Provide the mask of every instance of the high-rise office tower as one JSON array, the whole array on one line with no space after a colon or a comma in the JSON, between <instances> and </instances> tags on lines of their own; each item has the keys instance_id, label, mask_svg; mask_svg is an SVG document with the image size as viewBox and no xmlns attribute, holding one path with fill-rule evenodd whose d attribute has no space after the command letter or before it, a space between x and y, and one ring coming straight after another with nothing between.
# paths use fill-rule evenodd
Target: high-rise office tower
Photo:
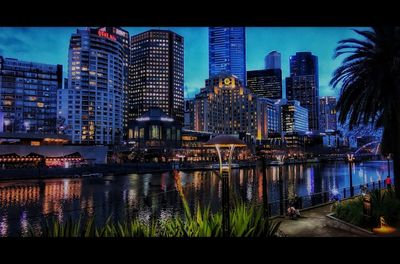
<instances>
[{"instance_id":1,"label":"high-rise office tower","mask_svg":"<svg viewBox=\"0 0 400 264\"><path fill-rule=\"evenodd\" d=\"M312 52L297 52L296 55L290 57L290 77L286 78L286 98L289 100L298 100L302 106L308 109L309 129L314 131L319 129L319 100L318 102L319 92L318 67L318 58L310 53Z\"/></svg>"},{"instance_id":2,"label":"high-rise office tower","mask_svg":"<svg viewBox=\"0 0 400 264\"><path fill-rule=\"evenodd\" d=\"M194 98L192 99L185 99L185 103L184 120L184 128L190 130L194 130L194 114L195 100Z\"/></svg>"},{"instance_id":3,"label":"high-rise office tower","mask_svg":"<svg viewBox=\"0 0 400 264\"><path fill-rule=\"evenodd\" d=\"M281 69L281 55L280 53L276 51L271 51L265 58L265 69Z\"/></svg>"},{"instance_id":4,"label":"high-rise office tower","mask_svg":"<svg viewBox=\"0 0 400 264\"><path fill-rule=\"evenodd\" d=\"M151 30L131 37L131 56L129 76L131 96L128 103L129 107L129 118L132 120L140 116L146 112L152 107L160 107L164 113L173 118L182 125L184 121L184 92L183 88L184 82L184 38L176 33L166 30Z\"/></svg>"},{"instance_id":5,"label":"high-rise office tower","mask_svg":"<svg viewBox=\"0 0 400 264\"><path fill-rule=\"evenodd\" d=\"M21 61L16 59L6 58L0 57L0 112L3 112L4 131L7 132L54 133L56 132L57 107L57 90L62 88L62 65L54 65L32 62Z\"/></svg>"},{"instance_id":6,"label":"high-rise office tower","mask_svg":"<svg viewBox=\"0 0 400 264\"><path fill-rule=\"evenodd\" d=\"M294 100L288 100L282 102L281 106L281 131L286 134L287 133L304 133L309 130L308 123L308 112L306 108L302 107L298 101Z\"/></svg>"},{"instance_id":7,"label":"high-rise office tower","mask_svg":"<svg viewBox=\"0 0 400 264\"><path fill-rule=\"evenodd\" d=\"M227 74L232 74L238 77L242 85L246 86L246 57L245 34L245 27L209 27L209 78L212 78L222 73Z\"/></svg>"},{"instance_id":8,"label":"high-rise office tower","mask_svg":"<svg viewBox=\"0 0 400 264\"><path fill-rule=\"evenodd\" d=\"M282 99L282 74L281 69L269 69L267 70L256 70L247 72L247 86L251 91L253 93L258 96L271 99Z\"/></svg>"},{"instance_id":9,"label":"high-rise office tower","mask_svg":"<svg viewBox=\"0 0 400 264\"><path fill-rule=\"evenodd\" d=\"M319 106L320 115L319 118L320 126L320 130L325 131L336 131L337 129L337 113L335 107L336 109L336 97L330 96L325 96L319 98L320 105Z\"/></svg>"},{"instance_id":10,"label":"high-rise office tower","mask_svg":"<svg viewBox=\"0 0 400 264\"><path fill-rule=\"evenodd\" d=\"M88 144L117 144L121 143L123 135L124 99L126 75L124 71L126 67L126 47L116 33L108 33L115 31L102 28L90 28L83 30L78 29L76 33L71 35L69 49L68 84L68 89L59 90L58 103L58 114L66 119L66 128L65 133L71 136L73 143Z\"/></svg>"}]
</instances>

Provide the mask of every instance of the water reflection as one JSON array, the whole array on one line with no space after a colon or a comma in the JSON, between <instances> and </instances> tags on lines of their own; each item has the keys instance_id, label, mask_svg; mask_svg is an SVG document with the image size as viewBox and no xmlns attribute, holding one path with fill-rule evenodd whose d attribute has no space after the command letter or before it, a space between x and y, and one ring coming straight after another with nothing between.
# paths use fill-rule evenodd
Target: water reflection
<instances>
[{"instance_id":1,"label":"water reflection","mask_svg":"<svg viewBox=\"0 0 400 264\"><path fill-rule=\"evenodd\" d=\"M62 221L69 217L77 218L81 215L91 216L96 214L96 223L100 224L111 215L115 221L138 216L140 221L148 222L153 219L164 220L176 215L183 215L182 202L177 192L173 175L167 172L155 174L131 174L124 176L106 176L101 179L73 179L18 181L4 182L0 184L0 236L26 234L28 227L32 226L38 230L43 219L43 215L54 216ZM297 194L303 196L325 191L336 192L349 184L348 173L349 168L347 164L340 163L330 164L298 164L279 167L275 166L266 168L268 200L273 203ZM191 208L195 209L198 205L210 205L212 210L217 210L220 205L222 186L218 175L211 171L197 171L193 172L179 172L184 194ZM262 174L261 167L232 170L230 185L233 194L249 202L262 202L263 198ZM363 183L380 180L387 175L386 162L366 162L362 164L357 164L352 168L354 172L353 182L355 186ZM279 211L279 202L273 207Z\"/></svg>"}]
</instances>

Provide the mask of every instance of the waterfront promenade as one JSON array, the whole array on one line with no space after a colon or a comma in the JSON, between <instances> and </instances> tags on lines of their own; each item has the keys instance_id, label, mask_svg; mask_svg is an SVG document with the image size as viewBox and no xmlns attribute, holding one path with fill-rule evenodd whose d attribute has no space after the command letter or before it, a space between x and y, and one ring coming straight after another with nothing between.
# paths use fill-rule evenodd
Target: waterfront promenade
<instances>
[{"instance_id":1,"label":"waterfront promenade","mask_svg":"<svg viewBox=\"0 0 400 264\"><path fill-rule=\"evenodd\" d=\"M330 227L326 225L326 215L331 213L331 209L332 203L327 204L308 209L302 210L301 213L301 217L295 220L292 220L287 217L283 219L280 227L280 231L287 237L360 237L359 235L340 229ZM281 218L277 218L278 220Z\"/></svg>"}]
</instances>

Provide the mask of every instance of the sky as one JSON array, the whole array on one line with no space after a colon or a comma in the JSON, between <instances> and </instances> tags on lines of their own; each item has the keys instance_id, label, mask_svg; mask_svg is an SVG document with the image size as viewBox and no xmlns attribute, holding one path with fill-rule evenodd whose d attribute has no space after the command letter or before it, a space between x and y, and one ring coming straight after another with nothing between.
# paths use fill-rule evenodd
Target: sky
<instances>
[{"instance_id":1,"label":"sky","mask_svg":"<svg viewBox=\"0 0 400 264\"><path fill-rule=\"evenodd\" d=\"M300 51L309 51L318 57L319 69L320 96L338 96L339 89L334 90L329 86L329 82L335 69L339 66L343 58L333 58L335 48L340 40L348 38L360 38L352 29L368 29L366 28L332 27L246 27L246 70L253 70L264 69L264 57L273 50L280 52L282 57L282 73L283 79L289 76L289 57ZM22 60L53 64L63 64L64 77L67 77L69 37L76 32L77 27L0 27L0 55L9 58L16 58ZM184 37L184 52L185 98L192 98L204 85L205 81L208 77L208 27L124 27L132 36L150 29L166 29L174 31Z\"/></svg>"}]
</instances>

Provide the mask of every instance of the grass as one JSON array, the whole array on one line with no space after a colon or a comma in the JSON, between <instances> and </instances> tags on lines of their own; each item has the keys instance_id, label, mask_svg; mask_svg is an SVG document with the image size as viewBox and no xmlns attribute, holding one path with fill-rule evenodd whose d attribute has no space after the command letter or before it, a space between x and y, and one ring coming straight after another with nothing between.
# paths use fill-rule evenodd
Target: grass
<instances>
[{"instance_id":1,"label":"grass","mask_svg":"<svg viewBox=\"0 0 400 264\"><path fill-rule=\"evenodd\" d=\"M222 212L211 213L209 206L204 207L198 206L193 214L186 210L184 219L178 216L159 222L142 223L137 218L130 221L113 222L110 216L103 226L95 226L95 217L88 218L84 221L80 218L74 221L70 218L62 224L58 219L53 218L45 223L40 234L35 233L31 227L28 236L52 237L222 237ZM258 207L240 202L231 210L230 217L230 237L271 237L278 236L278 231L280 223L263 217L262 207Z\"/></svg>"},{"instance_id":2,"label":"grass","mask_svg":"<svg viewBox=\"0 0 400 264\"><path fill-rule=\"evenodd\" d=\"M222 211L212 213L209 205L205 206L197 205L196 209L192 212L184 195L182 186L180 181L180 177L175 177L176 186L182 200L184 212L184 217L176 216L159 222L153 221L149 223L143 223L137 219L113 222L110 216L103 226L96 226L94 217L90 217L84 221L80 218L74 221L70 218L62 224L57 218L52 218L51 221L46 221L39 235L35 232L31 226L27 236L56 237L222 237ZM252 204L248 204L238 199L234 199L232 207L230 211L230 237L273 237L278 236L278 232L281 222L264 217L263 207Z\"/></svg>"}]
</instances>

